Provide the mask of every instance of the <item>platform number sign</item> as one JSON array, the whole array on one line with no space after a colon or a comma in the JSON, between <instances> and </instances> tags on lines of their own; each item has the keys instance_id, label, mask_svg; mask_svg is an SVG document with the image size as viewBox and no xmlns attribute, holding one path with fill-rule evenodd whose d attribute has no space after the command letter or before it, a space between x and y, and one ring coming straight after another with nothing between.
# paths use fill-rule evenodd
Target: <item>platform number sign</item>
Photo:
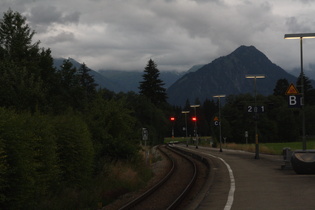
<instances>
[{"instance_id":1,"label":"platform number sign","mask_svg":"<svg viewBox=\"0 0 315 210\"><path fill-rule=\"evenodd\" d=\"M247 105L247 112L250 113L264 113L265 111L265 107L264 105L258 106L253 106L249 105L248 107Z\"/></svg>"}]
</instances>

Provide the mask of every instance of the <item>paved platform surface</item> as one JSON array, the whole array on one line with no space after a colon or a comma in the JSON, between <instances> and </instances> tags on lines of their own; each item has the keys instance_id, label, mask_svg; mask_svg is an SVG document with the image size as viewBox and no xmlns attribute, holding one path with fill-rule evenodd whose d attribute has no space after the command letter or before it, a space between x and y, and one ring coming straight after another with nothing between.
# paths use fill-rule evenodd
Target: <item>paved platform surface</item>
<instances>
[{"instance_id":1,"label":"paved platform surface","mask_svg":"<svg viewBox=\"0 0 315 210\"><path fill-rule=\"evenodd\" d=\"M259 210L279 210L284 209L288 210L292 209L296 210L300 209L302 210L315 209L315 175L298 175L291 169L280 169L283 162L283 156L266 155L260 154L260 159L254 159L254 153L230 150L224 150L221 152L217 149L206 148L202 147L196 148L191 145L188 149L202 153L206 155L210 158L212 166L212 177L211 184L208 190L204 195L203 200L197 205L195 204L196 208L201 210L206 209ZM231 177L228 168L229 166L234 178L235 188L231 200ZM185 145L181 148L187 149ZM231 205L226 205L229 201Z\"/></svg>"}]
</instances>

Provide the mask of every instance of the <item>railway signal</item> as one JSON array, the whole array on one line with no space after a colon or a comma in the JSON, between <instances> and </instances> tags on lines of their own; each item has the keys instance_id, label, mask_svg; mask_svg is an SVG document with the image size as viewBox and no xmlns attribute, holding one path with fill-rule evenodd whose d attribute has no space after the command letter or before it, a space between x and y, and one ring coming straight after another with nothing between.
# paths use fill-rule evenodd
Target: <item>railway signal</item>
<instances>
[{"instance_id":1,"label":"railway signal","mask_svg":"<svg viewBox=\"0 0 315 210\"><path fill-rule=\"evenodd\" d=\"M172 125L172 138L174 138L174 127L175 117L170 117L171 122L173 122Z\"/></svg>"}]
</instances>

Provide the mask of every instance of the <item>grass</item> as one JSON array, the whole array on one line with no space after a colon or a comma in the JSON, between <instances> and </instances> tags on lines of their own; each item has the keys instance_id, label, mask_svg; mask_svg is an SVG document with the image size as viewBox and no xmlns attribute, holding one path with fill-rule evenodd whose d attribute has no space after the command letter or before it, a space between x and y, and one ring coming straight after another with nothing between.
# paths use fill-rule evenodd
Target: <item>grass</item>
<instances>
[{"instance_id":1,"label":"grass","mask_svg":"<svg viewBox=\"0 0 315 210\"><path fill-rule=\"evenodd\" d=\"M273 143L260 143L259 146L260 153L269 154L281 155L283 151L283 148L287 147L291 148L292 151L300 149L302 149L302 142L298 141L300 142L293 142ZM255 144L244 144L229 143L221 145L223 148L239 150L247 151L251 152L255 152ZM177 137L173 138L165 138L165 143L170 143L171 141L175 141L182 142L186 143L186 138L182 137ZM202 137L199 143L199 145L206 146L210 146L210 141L212 138L208 136L209 137ZM307 142L307 149L315 149L315 139L308 139Z\"/></svg>"},{"instance_id":2,"label":"grass","mask_svg":"<svg viewBox=\"0 0 315 210\"><path fill-rule=\"evenodd\" d=\"M283 148L290 148L292 151L302 149L302 142L286 142L282 143L260 143L259 146L260 153L269 154L281 155L283 151ZM226 145L223 146L226 147L224 148L241 150L253 152L255 151L255 144L241 144L229 143ZM307 149L315 149L315 141L313 140L307 142Z\"/></svg>"}]
</instances>

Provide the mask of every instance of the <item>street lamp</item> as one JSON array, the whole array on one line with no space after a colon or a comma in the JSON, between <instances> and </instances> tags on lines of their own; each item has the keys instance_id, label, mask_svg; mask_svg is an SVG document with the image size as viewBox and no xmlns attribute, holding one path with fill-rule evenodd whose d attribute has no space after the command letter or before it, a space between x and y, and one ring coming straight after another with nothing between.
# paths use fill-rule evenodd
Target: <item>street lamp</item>
<instances>
[{"instance_id":1,"label":"street lamp","mask_svg":"<svg viewBox=\"0 0 315 210\"><path fill-rule=\"evenodd\" d=\"M254 90L255 94L254 99L255 97L254 112L255 128L255 159L259 159L259 147L258 136L257 125L258 121L257 116L257 99L257 93L256 80L260 78L262 79L266 77L263 75L246 75L245 78L254 79Z\"/></svg>"},{"instance_id":2,"label":"street lamp","mask_svg":"<svg viewBox=\"0 0 315 210\"><path fill-rule=\"evenodd\" d=\"M302 96L301 103L302 121L302 134L303 150L306 150L306 146L305 131L305 118L304 101L305 101L304 96L304 81L303 62L303 48L302 46L303 38L315 38L315 33L301 33L299 34L286 34L284 35L284 39L300 39L300 53L301 71L300 76L301 88L301 92Z\"/></svg>"},{"instance_id":3,"label":"street lamp","mask_svg":"<svg viewBox=\"0 0 315 210\"><path fill-rule=\"evenodd\" d=\"M219 129L220 135L219 133L220 137L219 136L220 140L220 152L222 152L222 142L221 138L222 140L221 127L221 116L220 105L221 107L220 102L220 98L227 96L225 95L217 95L212 97L217 98L218 98L219 106Z\"/></svg>"},{"instance_id":4,"label":"street lamp","mask_svg":"<svg viewBox=\"0 0 315 210\"><path fill-rule=\"evenodd\" d=\"M181 113L185 115L185 124L186 138L186 147L188 147L188 141L187 126L187 114L191 112L189 111L182 111Z\"/></svg>"},{"instance_id":5,"label":"street lamp","mask_svg":"<svg viewBox=\"0 0 315 210\"><path fill-rule=\"evenodd\" d=\"M191 108L194 108L195 118L195 120L193 121L195 121L194 134L196 138L196 148L198 148L198 142L199 144L198 140L197 125L196 109L196 108L201 106L199 105L190 105Z\"/></svg>"}]
</instances>

